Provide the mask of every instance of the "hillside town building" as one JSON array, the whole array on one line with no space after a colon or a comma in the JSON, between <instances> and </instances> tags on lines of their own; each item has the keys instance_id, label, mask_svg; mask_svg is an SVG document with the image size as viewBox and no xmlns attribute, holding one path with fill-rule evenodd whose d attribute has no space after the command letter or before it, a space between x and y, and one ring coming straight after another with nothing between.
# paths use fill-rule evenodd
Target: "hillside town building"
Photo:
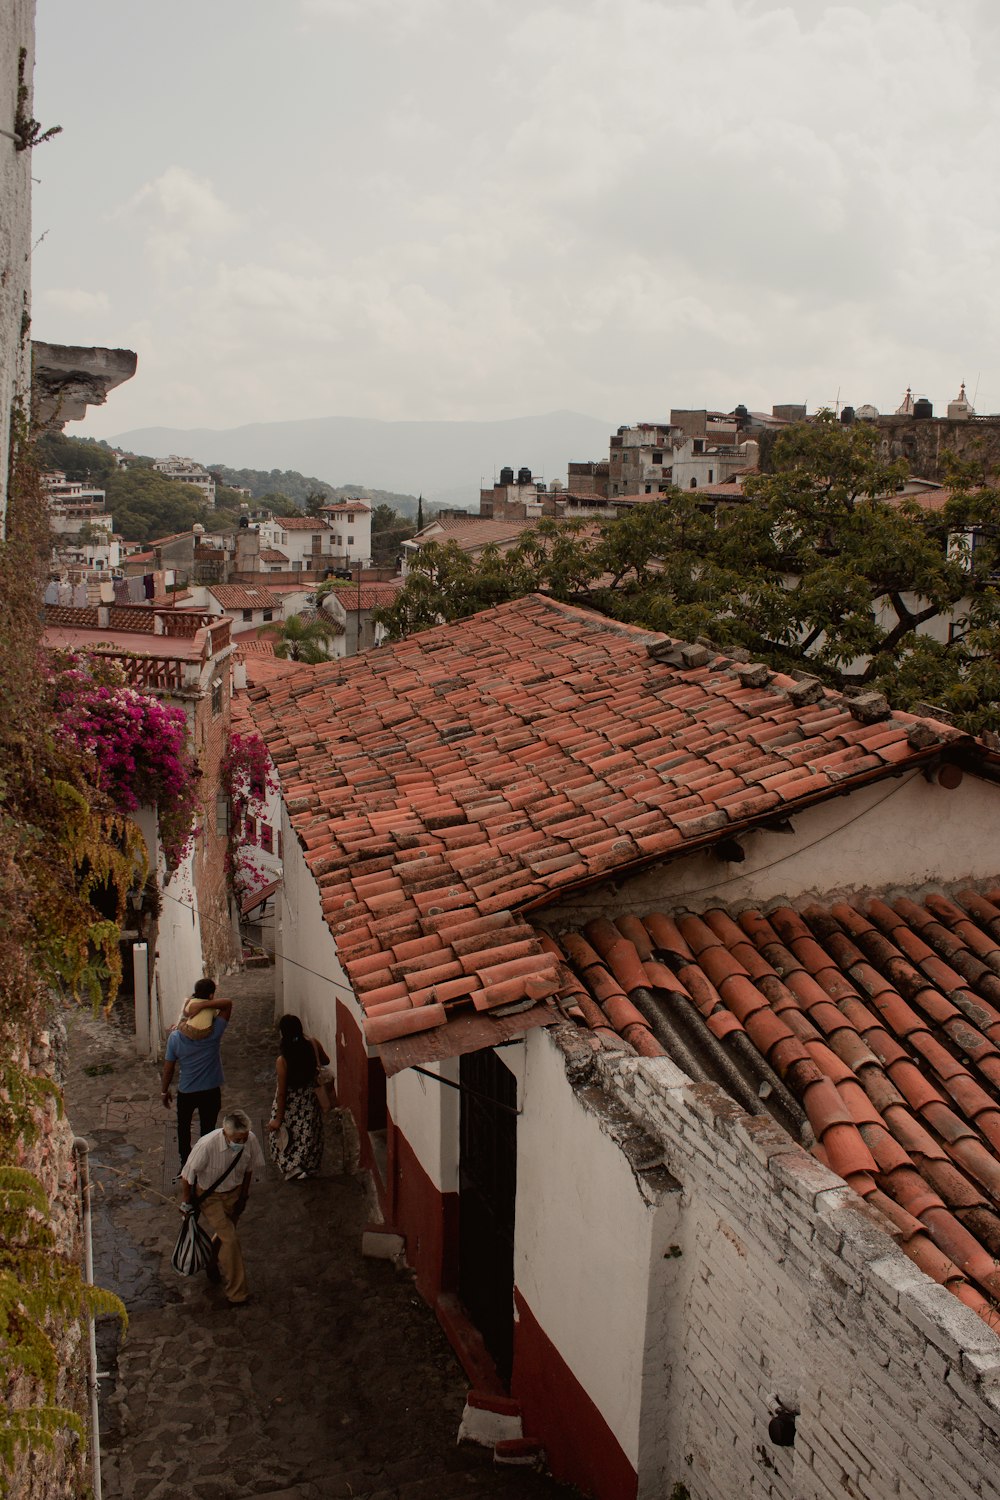
<instances>
[{"instance_id":1,"label":"hillside town building","mask_svg":"<svg viewBox=\"0 0 1000 1500\"><path fill-rule=\"evenodd\" d=\"M533 596L251 693L253 712L282 781L284 874L276 940L283 1001L336 1056L338 1102L352 1110L383 1214L471 1374L464 1435L536 1443L559 1476L606 1500L638 1495L823 1497L988 1493L1000 1448L997 1257L1000 1246L1000 912L995 845L1000 826L1000 761L982 744L938 721L894 712L876 693L843 698L803 674L791 677Z\"/></svg>"},{"instance_id":2,"label":"hillside town building","mask_svg":"<svg viewBox=\"0 0 1000 1500\"><path fill-rule=\"evenodd\" d=\"M191 486L199 491L206 506L214 509L216 493L216 482L212 474L194 460L173 455L154 461L154 469L168 479Z\"/></svg>"}]
</instances>

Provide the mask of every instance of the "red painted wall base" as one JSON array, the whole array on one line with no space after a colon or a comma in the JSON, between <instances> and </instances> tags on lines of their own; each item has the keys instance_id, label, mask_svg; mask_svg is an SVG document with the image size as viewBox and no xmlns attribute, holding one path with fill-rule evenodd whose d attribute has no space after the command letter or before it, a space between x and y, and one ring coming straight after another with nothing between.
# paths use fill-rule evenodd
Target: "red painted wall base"
<instances>
[{"instance_id":1,"label":"red painted wall base","mask_svg":"<svg viewBox=\"0 0 1000 1500\"><path fill-rule=\"evenodd\" d=\"M571 1483L598 1500L635 1500L638 1476L604 1418L537 1321L527 1303L515 1287L515 1301L517 1312L511 1393L521 1404L525 1436L538 1440L544 1448L554 1478Z\"/></svg>"},{"instance_id":2,"label":"red painted wall base","mask_svg":"<svg viewBox=\"0 0 1000 1500\"><path fill-rule=\"evenodd\" d=\"M406 1260L415 1273L417 1290L433 1306L442 1292L450 1291L457 1282L458 1193L440 1193L423 1167L404 1134L398 1129L390 1116L388 1122L388 1155L387 1216L406 1240Z\"/></svg>"}]
</instances>

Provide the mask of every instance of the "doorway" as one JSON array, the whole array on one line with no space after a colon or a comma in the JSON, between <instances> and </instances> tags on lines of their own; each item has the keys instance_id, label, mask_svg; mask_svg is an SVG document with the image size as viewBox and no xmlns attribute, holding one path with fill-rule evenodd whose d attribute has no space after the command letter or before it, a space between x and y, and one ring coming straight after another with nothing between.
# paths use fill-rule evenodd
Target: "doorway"
<instances>
[{"instance_id":1,"label":"doorway","mask_svg":"<svg viewBox=\"0 0 1000 1500\"><path fill-rule=\"evenodd\" d=\"M510 1383L513 1351L514 1234L516 1182L516 1122L517 1086L515 1077L492 1049L462 1055L460 1062L459 1263L459 1296L479 1331L505 1385Z\"/></svg>"}]
</instances>

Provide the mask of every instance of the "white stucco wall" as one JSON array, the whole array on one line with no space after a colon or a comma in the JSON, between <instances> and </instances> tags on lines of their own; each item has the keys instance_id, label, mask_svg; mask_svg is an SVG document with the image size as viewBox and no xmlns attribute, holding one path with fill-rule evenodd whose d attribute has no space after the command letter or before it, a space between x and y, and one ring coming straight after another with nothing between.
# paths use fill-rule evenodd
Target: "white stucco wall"
<instances>
[{"instance_id":1,"label":"white stucco wall","mask_svg":"<svg viewBox=\"0 0 1000 1500\"><path fill-rule=\"evenodd\" d=\"M922 887L994 881L1000 868L1000 787L967 774L958 788L950 791L929 782L917 770L792 815L792 833L758 830L739 836L747 857L742 864L724 864L710 854L693 854L610 886L579 892L545 909L545 923L586 919L597 914L609 916L656 905L687 906L697 912L717 903L732 906L823 898L825 902L886 889L915 891Z\"/></svg>"},{"instance_id":2,"label":"white stucco wall","mask_svg":"<svg viewBox=\"0 0 1000 1500\"><path fill-rule=\"evenodd\" d=\"M651 1266L658 1266L678 1235L679 1198L671 1193L657 1206L645 1200L625 1155L567 1080L563 1057L546 1030L539 1028L526 1034L523 1110L518 1125L517 1193L515 1231L515 1285L550 1341L604 1417L630 1462L638 1468L647 1323L658 1338L664 1319L663 1286L657 1288L657 1305L649 1306Z\"/></svg>"},{"instance_id":3,"label":"white stucco wall","mask_svg":"<svg viewBox=\"0 0 1000 1500\"><path fill-rule=\"evenodd\" d=\"M158 889L161 893L161 910L157 925L156 958L156 978L161 1029L164 1036L176 1020L185 999L191 994L194 982L203 975L202 937L200 919L194 895L194 849L190 852L168 880L158 833L156 811L151 807L143 807L134 815L147 846L150 868L156 872Z\"/></svg>"},{"instance_id":4,"label":"white stucco wall","mask_svg":"<svg viewBox=\"0 0 1000 1500\"><path fill-rule=\"evenodd\" d=\"M13 141L0 136L0 538L5 534L8 474L7 465L12 405L19 396L27 397L29 344L27 329L22 322L30 313L31 188L32 151L17 151ZM7 0L0 8L0 117L6 130L11 130L15 119L19 51L22 46L28 51L25 75L30 94L34 63L34 0Z\"/></svg>"},{"instance_id":5,"label":"white stucco wall","mask_svg":"<svg viewBox=\"0 0 1000 1500\"><path fill-rule=\"evenodd\" d=\"M402 1132L425 1172L440 1193L458 1192L460 1095L457 1090L405 1069L387 1081L387 1107L393 1121ZM426 1064L427 1071L457 1084L459 1076L459 1064L457 1059L440 1064Z\"/></svg>"},{"instance_id":6,"label":"white stucco wall","mask_svg":"<svg viewBox=\"0 0 1000 1500\"><path fill-rule=\"evenodd\" d=\"M306 865L302 849L283 808L282 813L283 881L279 897L275 959L280 980L277 1005L278 1014L298 1014L305 1031L319 1039L335 1066L336 1052L336 1001L346 1004L360 1028L360 1011L337 955L335 942L324 920L317 884Z\"/></svg>"}]
</instances>

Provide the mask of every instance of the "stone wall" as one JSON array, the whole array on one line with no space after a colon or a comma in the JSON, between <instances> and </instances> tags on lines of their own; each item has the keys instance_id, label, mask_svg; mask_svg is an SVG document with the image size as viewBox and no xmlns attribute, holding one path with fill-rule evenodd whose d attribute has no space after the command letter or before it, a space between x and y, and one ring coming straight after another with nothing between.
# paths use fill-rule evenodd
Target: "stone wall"
<instances>
[{"instance_id":1,"label":"stone wall","mask_svg":"<svg viewBox=\"0 0 1000 1500\"><path fill-rule=\"evenodd\" d=\"M693 1084L666 1059L632 1059L603 1052L596 1059L603 1086L663 1145L665 1164L682 1184L684 1208L676 1258L651 1269L672 1284L672 1338L663 1341L660 1409L649 1411L648 1451L656 1454L656 1466L696 1500L732 1495L789 1500L882 1500L890 1494L905 1500L970 1500L993 1493L1000 1451L1000 1339L953 1296L921 1273L893 1242L887 1222L768 1119L748 1117L714 1086ZM768 1431L779 1403L796 1413L794 1445L777 1446ZM656 1402L656 1384L646 1378L646 1400Z\"/></svg>"},{"instance_id":2,"label":"stone wall","mask_svg":"<svg viewBox=\"0 0 1000 1500\"><path fill-rule=\"evenodd\" d=\"M20 1165L34 1174L43 1185L51 1207L51 1226L55 1235L57 1252L79 1265L81 1261L80 1218L76 1161L72 1150L73 1130L67 1118L59 1113L55 1099L51 1099L35 1113L40 1128L36 1140L22 1146ZM10 1486L10 1494L21 1500L68 1500L86 1493L87 1456L73 1434L58 1437L52 1452L36 1445L31 1452L20 1452ZM51 1332L60 1367L55 1403L77 1412L86 1429L88 1419L86 1330L83 1322L72 1321ZM62 1021L54 1021L50 1028L40 1032L14 1056L21 1066L35 1074L61 1082L66 1037ZM39 1395L32 1382L23 1379L15 1386L11 1406L29 1405Z\"/></svg>"},{"instance_id":3,"label":"stone wall","mask_svg":"<svg viewBox=\"0 0 1000 1500\"><path fill-rule=\"evenodd\" d=\"M31 150L17 151L14 142L5 135L0 136L0 456L0 537L4 534L7 493L6 457L9 446L11 408L18 396L27 394L28 368L28 325L30 321ZM25 77L30 89L34 60L34 0L7 0L0 8L0 121L5 131L11 130L16 114L19 52L22 47L27 51Z\"/></svg>"},{"instance_id":4,"label":"stone wall","mask_svg":"<svg viewBox=\"0 0 1000 1500\"><path fill-rule=\"evenodd\" d=\"M942 418L916 420L907 417L881 416L876 423L881 439L882 456L888 460L906 458L910 473L942 482L946 480L946 455L950 452L964 462L972 462L979 468L978 479L985 482L1000 470L1000 418L955 421Z\"/></svg>"}]
</instances>

